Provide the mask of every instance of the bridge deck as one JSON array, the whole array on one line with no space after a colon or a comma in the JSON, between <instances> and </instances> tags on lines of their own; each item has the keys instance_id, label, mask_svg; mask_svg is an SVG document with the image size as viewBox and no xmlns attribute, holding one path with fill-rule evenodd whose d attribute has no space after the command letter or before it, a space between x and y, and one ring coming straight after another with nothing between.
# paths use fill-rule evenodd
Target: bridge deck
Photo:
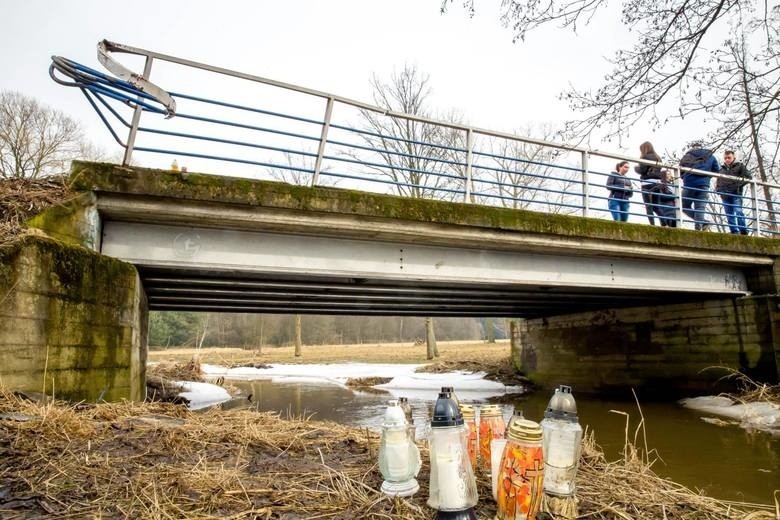
<instances>
[{"instance_id":1,"label":"bridge deck","mask_svg":"<svg viewBox=\"0 0 780 520\"><path fill-rule=\"evenodd\" d=\"M102 227L101 252L138 265L152 309L182 309L242 312L292 312L296 313L537 317L584 310L703 300L717 296L737 296L749 293L746 275L756 269L771 269L780 255L780 246L776 240L659 228L560 215L550 215L448 202L410 199L330 188L308 188L275 183L192 174L186 178L172 172L76 163L73 174L78 188L95 191Z\"/></svg>"}]
</instances>

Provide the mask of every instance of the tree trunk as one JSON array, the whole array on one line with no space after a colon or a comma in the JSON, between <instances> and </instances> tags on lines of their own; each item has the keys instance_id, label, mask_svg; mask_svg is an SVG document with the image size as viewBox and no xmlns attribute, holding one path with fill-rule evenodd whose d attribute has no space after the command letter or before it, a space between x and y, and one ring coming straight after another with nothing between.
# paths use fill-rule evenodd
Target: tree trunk
<instances>
[{"instance_id":1,"label":"tree trunk","mask_svg":"<svg viewBox=\"0 0 780 520\"><path fill-rule=\"evenodd\" d=\"M425 319L426 327L427 358L430 360L439 355L435 336L433 322L433 318L429 317Z\"/></svg>"},{"instance_id":2,"label":"tree trunk","mask_svg":"<svg viewBox=\"0 0 780 520\"><path fill-rule=\"evenodd\" d=\"M259 339L257 349L257 355L262 355L262 350L264 339L264 321L263 316L261 313L259 316Z\"/></svg>"},{"instance_id":3,"label":"tree trunk","mask_svg":"<svg viewBox=\"0 0 780 520\"><path fill-rule=\"evenodd\" d=\"M302 355L301 324L301 314L297 314L295 317L295 357L299 357Z\"/></svg>"},{"instance_id":4,"label":"tree trunk","mask_svg":"<svg viewBox=\"0 0 780 520\"><path fill-rule=\"evenodd\" d=\"M496 341L495 339L494 320L493 318L487 318L485 322L486 336L486 343L495 343Z\"/></svg>"},{"instance_id":5,"label":"tree trunk","mask_svg":"<svg viewBox=\"0 0 780 520\"><path fill-rule=\"evenodd\" d=\"M764 183L768 183L769 179L765 169L764 160L760 147L759 133L753 111L747 77L746 63L744 59L741 59L742 87L745 97L746 105L751 131L751 139L756 156L760 179ZM777 229L777 221L775 215L774 205L772 198L771 188L765 184L763 188L768 219L770 223L769 230L774 233ZM755 218L759 220L760 214L760 207L755 207ZM761 236L760 229L757 232L757 236Z\"/></svg>"}]
</instances>

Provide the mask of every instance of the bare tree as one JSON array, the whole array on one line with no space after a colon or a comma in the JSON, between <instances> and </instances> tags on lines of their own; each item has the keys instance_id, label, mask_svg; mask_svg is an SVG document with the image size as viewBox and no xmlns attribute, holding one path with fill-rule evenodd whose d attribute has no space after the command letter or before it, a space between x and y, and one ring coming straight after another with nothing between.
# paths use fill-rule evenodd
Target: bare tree
<instances>
[{"instance_id":1,"label":"bare tree","mask_svg":"<svg viewBox=\"0 0 780 520\"><path fill-rule=\"evenodd\" d=\"M362 135L367 147L375 150L366 162L368 167L391 182L396 193L415 198L452 198L454 191L464 189L465 152L465 131L437 124L430 124L412 119L395 116L392 112L425 118L445 120L457 125L462 118L454 111L439 115L429 105L430 89L428 75L420 72L416 66L407 64L400 72L391 74L389 81L383 81L375 75L371 81L374 103L392 114L383 114L367 110L360 110L366 131Z\"/></svg>"},{"instance_id":2,"label":"bare tree","mask_svg":"<svg viewBox=\"0 0 780 520\"><path fill-rule=\"evenodd\" d=\"M751 49L751 44L744 33L739 34L724 47L713 52L711 64L700 67L694 78L700 93L686 105L689 110L703 112L718 122L718 127L709 135L715 146L723 145L737 150L743 162L754 165L757 177L760 181L777 183L780 177L780 164L778 158L780 143L780 54L780 8L775 13L775 23L764 29L772 34L771 43L766 47L759 47L757 56ZM764 218L776 229L778 219L776 215L772 189L765 184L762 195L766 212ZM757 64L774 62L774 68L770 70Z\"/></svg>"},{"instance_id":3,"label":"bare tree","mask_svg":"<svg viewBox=\"0 0 780 520\"><path fill-rule=\"evenodd\" d=\"M459 190L465 189L465 133L461 130L439 124L430 124L413 119L378 113L368 110L361 110L361 114L368 132L362 134L366 145L374 150L379 162L366 161L379 166L368 166L380 175L389 179L399 195L415 198L430 198L451 199L457 196ZM429 105L431 90L428 85L429 76L419 71L416 66L406 64L400 73L392 73L389 81L383 81L375 75L371 81L375 104L390 112L397 112L426 119L441 119L458 124L462 118L454 111L438 116ZM438 353L433 328L433 318L426 318L426 335L430 359Z\"/></svg>"},{"instance_id":4,"label":"bare tree","mask_svg":"<svg viewBox=\"0 0 780 520\"><path fill-rule=\"evenodd\" d=\"M1 91L0 96L0 178L35 178L51 174L66 172L72 159L92 159L101 153L85 140L79 123L62 112L41 104L34 99L13 91Z\"/></svg>"},{"instance_id":5,"label":"bare tree","mask_svg":"<svg viewBox=\"0 0 780 520\"><path fill-rule=\"evenodd\" d=\"M296 313L295 318L295 353L295 357L299 357L302 356L302 330L301 315Z\"/></svg>"},{"instance_id":6,"label":"bare tree","mask_svg":"<svg viewBox=\"0 0 780 520\"><path fill-rule=\"evenodd\" d=\"M494 322L494 318L485 318L485 341L488 343L496 343L495 335Z\"/></svg>"},{"instance_id":7,"label":"bare tree","mask_svg":"<svg viewBox=\"0 0 780 520\"><path fill-rule=\"evenodd\" d=\"M747 92L754 101L750 107L745 104L731 114L734 127L749 127L751 120L757 121L772 114L776 119L780 101L777 28L780 24L780 5L753 0L621 0L622 23L632 32L633 41L630 47L619 49L610 61L615 66L600 88L592 92L572 89L562 95L583 118L568 122L567 129L572 136L588 136L597 128L605 130L607 137L619 137L628 133L633 124L647 120L659 127L671 117L685 117L703 109L699 101L703 96L713 95L714 106L727 104L731 97L726 88L716 96L718 84L710 79L720 73L718 60L713 60L713 49L728 49L732 42L746 38L753 43L752 59L741 70L750 71L741 78L748 84L741 87L738 80L733 86ZM589 22L599 9L612 5L605 0L502 0L501 22L512 30L515 41L524 39L529 32L551 24L576 31L578 26ZM474 0L464 0L463 4L473 13ZM443 12L452 0L442 0L441 7Z\"/></svg>"},{"instance_id":8,"label":"bare tree","mask_svg":"<svg viewBox=\"0 0 780 520\"><path fill-rule=\"evenodd\" d=\"M314 170L314 159L308 156L296 154L288 152L284 152L284 159L286 164L268 168L268 172L272 178L278 181L296 185L309 186L312 184L312 178ZM325 186L334 186L338 184L338 179L326 176L321 176L318 181L318 185Z\"/></svg>"},{"instance_id":9,"label":"bare tree","mask_svg":"<svg viewBox=\"0 0 780 520\"><path fill-rule=\"evenodd\" d=\"M503 207L541 211L552 213L570 213L578 211L577 206L582 193L575 192L578 187L579 172L573 169L574 164L567 164L565 153L558 149L543 145L502 138L493 137L489 139L487 146L490 153L475 164L475 182L480 188L476 200L486 204L497 203ZM514 133L521 135L538 134L541 140L551 140L556 133L549 125L526 126Z\"/></svg>"},{"instance_id":10,"label":"bare tree","mask_svg":"<svg viewBox=\"0 0 780 520\"><path fill-rule=\"evenodd\" d=\"M431 360L439 355L438 348L435 335L433 318L429 317L425 319L426 331L427 359Z\"/></svg>"}]
</instances>

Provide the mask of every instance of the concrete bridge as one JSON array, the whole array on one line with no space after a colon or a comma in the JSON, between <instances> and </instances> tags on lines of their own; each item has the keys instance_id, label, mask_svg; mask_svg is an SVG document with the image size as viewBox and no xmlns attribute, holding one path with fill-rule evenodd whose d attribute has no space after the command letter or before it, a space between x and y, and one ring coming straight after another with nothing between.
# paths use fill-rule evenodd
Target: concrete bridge
<instances>
[{"instance_id":1,"label":"concrete bridge","mask_svg":"<svg viewBox=\"0 0 780 520\"><path fill-rule=\"evenodd\" d=\"M778 380L780 243L773 239L714 234L447 202L404 198L355 191L89 163L74 163L70 181L79 195L30 222L47 236L32 236L1 250L0 296L6 302L0 312L0 377L7 386L48 391L76 399L142 398L148 310L436 316L483 316L516 318L513 335L513 360L518 369L543 384L571 383L583 390L603 391L630 386L673 392L706 390L721 373L699 371L719 364L742 370L765 381Z\"/></svg>"}]
</instances>

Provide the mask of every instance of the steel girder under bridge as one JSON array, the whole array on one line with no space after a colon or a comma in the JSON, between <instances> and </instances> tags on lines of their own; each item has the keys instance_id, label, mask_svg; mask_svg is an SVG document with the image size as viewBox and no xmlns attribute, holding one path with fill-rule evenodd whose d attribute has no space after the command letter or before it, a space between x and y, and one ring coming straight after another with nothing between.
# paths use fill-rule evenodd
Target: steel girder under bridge
<instances>
[{"instance_id":1,"label":"steel girder under bridge","mask_svg":"<svg viewBox=\"0 0 780 520\"><path fill-rule=\"evenodd\" d=\"M477 316L536 317L607 308L670 303L747 293L745 277L737 267L651 259L494 250L306 235L258 232L110 221L104 224L102 252L138 265L151 310L178 310L243 312L378 315Z\"/></svg>"}]
</instances>

